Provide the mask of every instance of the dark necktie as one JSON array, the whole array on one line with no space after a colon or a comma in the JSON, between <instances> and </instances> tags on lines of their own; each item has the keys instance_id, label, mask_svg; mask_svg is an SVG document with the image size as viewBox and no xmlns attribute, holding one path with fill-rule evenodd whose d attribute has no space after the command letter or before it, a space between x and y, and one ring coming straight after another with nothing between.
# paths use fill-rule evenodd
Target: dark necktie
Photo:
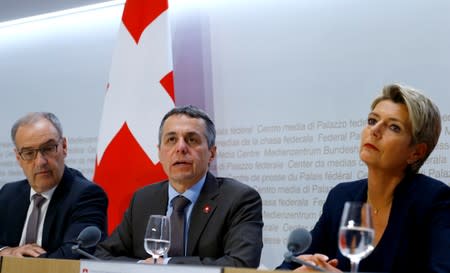
<instances>
[{"instance_id":1,"label":"dark necktie","mask_svg":"<svg viewBox=\"0 0 450 273\"><path fill-rule=\"evenodd\" d=\"M168 255L170 256L168 257L184 256L185 250L185 240L184 236L185 232L185 214L184 212L186 207L191 201L183 196L179 195L172 200L173 211L170 217L171 231L171 243Z\"/></svg>"},{"instance_id":2,"label":"dark necktie","mask_svg":"<svg viewBox=\"0 0 450 273\"><path fill-rule=\"evenodd\" d=\"M33 206L32 211L29 217L26 233L25 240L25 244L36 243L39 224L39 222L41 211L41 207L46 200L46 198L39 194L35 194L32 196L33 202Z\"/></svg>"}]
</instances>

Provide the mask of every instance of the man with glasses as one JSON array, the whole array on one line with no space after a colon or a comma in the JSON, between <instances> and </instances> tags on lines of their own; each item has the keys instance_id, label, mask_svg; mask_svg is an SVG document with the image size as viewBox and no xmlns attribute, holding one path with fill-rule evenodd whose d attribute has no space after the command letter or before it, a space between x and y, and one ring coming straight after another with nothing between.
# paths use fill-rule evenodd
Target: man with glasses
<instances>
[{"instance_id":1,"label":"man with glasses","mask_svg":"<svg viewBox=\"0 0 450 273\"><path fill-rule=\"evenodd\" d=\"M5 184L0 191L0 256L37 257L76 259L81 257L71 251L80 232L88 226L97 226L102 232L102 237L106 237L106 222L107 198L105 192L97 185L86 179L80 172L65 165L65 159L68 147L67 140L63 135L62 127L58 119L54 114L45 112L35 112L26 115L15 122L11 130L11 135L15 148L16 159L23 171L26 179L16 182ZM87 249L91 253L95 249Z\"/></svg>"}]
</instances>

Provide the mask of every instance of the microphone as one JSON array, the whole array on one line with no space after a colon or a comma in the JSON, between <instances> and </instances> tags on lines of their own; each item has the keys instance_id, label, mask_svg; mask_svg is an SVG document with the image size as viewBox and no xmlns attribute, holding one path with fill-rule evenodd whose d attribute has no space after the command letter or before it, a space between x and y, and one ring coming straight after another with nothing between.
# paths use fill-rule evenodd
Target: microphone
<instances>
[{"instance_id":1,"label":"microphone","mask_svg":"<svg viewBox=\"0 0 450 273\"><path fill-rule=\"evenodd\" d=\"M308 267L321 272L326 272L324 269L309 262L305 260L296 257L305 251L311 245L312 239L310 232L305 229L301 228L297 228L291 232L288 238L287 249L289 251L285 253L284 257L286 262L294 262Z\"/></svg>"},{"instance_id":2,"label":"microphone","mask_svg":"<svg viewBox=\"0 0 450 273\"><path fill-rule=\"evenodd\" d=\"M81 231L76 240L76 244L72 247L72 252L75 253L81 254L81 255L94 260L100 260L100 259L90 254L82 249L80 248L88 248L96 246L99 241L100 241L101 237L101 232L99 228L95 226L88 226Z\"/></svg>"},{"instance_id":3,"label":"microphone","mask_svg":"<svg viewBox=\"0 0 450 273\"><path fill-rule=\"evenodd\" d=\"M288 238L288 240L287 247L289 252L296 256L300 255L302 253L311 245L312 239L310 232L303 228L297 228L291 232Z\"/></svg>"}]
</instances>

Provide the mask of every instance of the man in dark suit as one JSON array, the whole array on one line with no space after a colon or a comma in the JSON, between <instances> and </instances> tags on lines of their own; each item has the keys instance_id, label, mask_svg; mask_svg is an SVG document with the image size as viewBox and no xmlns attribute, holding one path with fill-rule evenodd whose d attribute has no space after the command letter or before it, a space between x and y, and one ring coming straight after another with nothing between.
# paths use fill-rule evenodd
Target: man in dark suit
<instances>
[{"instance_id":1,"label":"man in dark suit","mask_svg":"<svg viewBox=\"0 0 450 273\"><path fill-rule=\"evenodd\" d=\"M11 134L15 147L16 158L27 179L21 181L5 184L0 191L0 256L39 257L75 259L80 258L79 254L74 254L71 249L80 232L88 226L97 226L106 235L106 220L107 198L103 190L97 185L88 180L78 171L65 166L65 158L67 154L67 139L63 136L61 124L54 114L42 112L28 114L17 121L12 127Z\"/></svg>"},{"instance_id":2,"label":"man in dark suit","mask_svg":"<svg viewBox=\"0 0 450 273\"><path fill-rule=\"evenodd\" d=\"M173 234L168 258L158 260L159 263L192 264L243 267L255 267L259 265L262 248L262 203L259 194L252 188L233 179L216 177L208 171L209 165L216 157L215 130L213 122L203 111L193 106L187 106L173 109L166 114L161 123L159 131L159 158L165 172L168 176L168 180L142 188L135 193L122 221L109 238L98 245L95 255L104 259L132 259L152 263L152 259L144 248L144 236L149 216L153 214L172 215L174 200L183 196L187 203L184 212L186 223L180 232L186 235L182 241L173 239L179 235ZM180 254L170 254L181 243L183 250ZM181 228L172 221L172 229Z\"/></svg>"}]
</instances>

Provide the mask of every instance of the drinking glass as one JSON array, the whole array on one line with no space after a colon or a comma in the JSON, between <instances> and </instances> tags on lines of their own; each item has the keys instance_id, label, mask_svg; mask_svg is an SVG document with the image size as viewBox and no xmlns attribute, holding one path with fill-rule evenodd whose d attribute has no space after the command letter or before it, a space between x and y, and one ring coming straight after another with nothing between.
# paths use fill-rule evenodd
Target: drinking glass
<instances>
[{"instance_id":1,"label":"drinking glass","mask_svg":"<svg viewBox=\"0 0 450 273\"><path fill-rule=\"evenodd\" d=\"M371 207L369 204L361 202L346 202L343 210L339 232L338 245L341 252L344 256L350 259L351 265L351 272L357 272L360 260L368 256L374 249L373 245L374 231L372 221Z\"/></svg>"},{"instance_id":2,"label":"drinking glass","mask_svg":"<svg viewBox=\"0 0 450 273\"><path fill-rule=\"evenodd\" d=\"M147 226L146 231L144 238L144 246L147 253L151 255L154 260L155 265L159 257L164 256L168 252L170 245L170 219L168 216L160 215L150 215Z\"/></svg>"}]
</instances>

